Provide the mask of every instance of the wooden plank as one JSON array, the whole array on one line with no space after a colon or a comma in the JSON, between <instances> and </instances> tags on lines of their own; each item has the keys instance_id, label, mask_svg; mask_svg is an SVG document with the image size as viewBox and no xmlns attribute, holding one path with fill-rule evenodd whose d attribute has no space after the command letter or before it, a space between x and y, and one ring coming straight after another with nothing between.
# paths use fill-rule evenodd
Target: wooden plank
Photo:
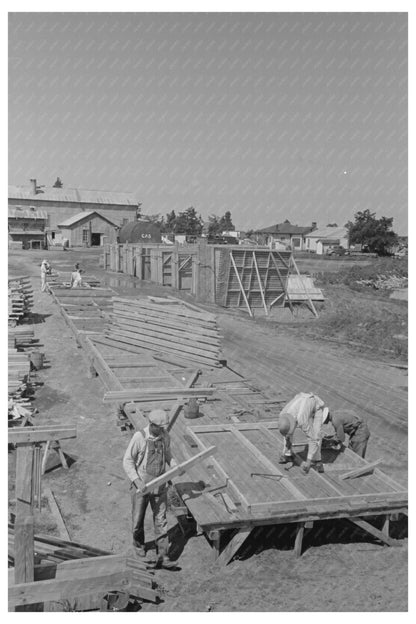
<instances>
[{"instance_id":1,"label":"wooden plank","mask_svg":"<svg viewBox=\"0 0 416 624\"><path fill-rule=\"evenodd\" d=\"M169 416L169 423L167 427L167 431L170 431L175 423L184 402L179 400L175 404L171 409ZM185 388L191 388L198 378L201 372L198 368L197 370L193 371L189 378L187 380L185 384Z\"/></svg>"},{"instance_id":2,"label":"wooden plank","mask_svg":"<svg viewBox=\"0 0 416 624\"><path fill-rule=\"evenodd\" d=\"M53 516L57 525L59 534L62 539L70 541L70 536L55 498L54 494L50 488L45 488L44 493L47 497L50 509Z\"/></svg>"},{"instance_id":3,"label":"wooden plank","mask_svg":"<svg viewBox=\"0 0 416 624\"><path fill-rule=\"evenodd\" d=\"M228 564L236 554L239 549L251 534L253 528L243 528L238 531L223 550L216 560L216 565L223 566Z\"/></svg>"},{"instance_id":4,"label":"wooden plank","mask_svg":"<svg viewBox=\"0 0 416 624\"><path fill-rule=\"evenodd\" d=\"M305 528L305 523L299 523L297 526L296 533L294 549L294 553L296 557L297 557L301 556L302 550L302 545Z\"/></svg>"},{"instance_id":5,"label":"wooden plank","mask_svg":"<svg viewBox=\"0 0 416 624\"><path fill-rule=\"evenodd\" d=\"M188 397L203 397L212 396L216 390L215 388L184 388L179 387L177 388L162 388L157 390L153 388L138 389L125 389L118 391L109 391L104 394L103 402L106 403L114 401L130 401L156 398L161 397L165 398Z\"/></svg>"},{"instance_id":6,"label":"wooden plank","mask_svg":"<svg viewBox=\"0 0 416 624\"><path fill-rule=\"evenodd\" d=\"M237 279L239 284L240 290L242 294L247 308L249 313L250 317L253 317L253 313L249 304L243 285L233 256L233 252L231 250L230 252L230 257Z\"/></svg>"},{"instance_id":7,"label":"wooden plank","mask_svg":"<svg viewBox=\"0 0 416 624\"><path fill-rule=\"evenodd\" d=\"M100 575L90 578L89 574L84 576L80 575L77 579L50 580L33 582L13 585L9 587L9 607L20 605L29 605L35 603L49 601L58 601L62 599L75 598L91 594L103 592L103 594L117 590L126 591L130 589L131 585L131 573L128 569L122 572L109 573ZM134 593L148 600L157 601L157 592L148 588L143 588L135 586Z\"/></svg>"},{"instance_id":8,"label":"wooden plank","mask_svg":"<svg viewBox=\"0 0 416 624\"><path fill-rule=\"evenodd\" d=\"M188 460L171 469L165 473L146 484L143 490L137 492L136 496L142 496L162 485L176 476L181 474L189 469L194 465L216 453L216 446L211 446Z\"/></svg>"},{"instance_id":9,"label":"wooden plank","mask_svg":"<svg viewBox=\"0 0 416 624\"><path fill-rule=\"evenodd\" d=\"M66 439L75 438L77 434L75 427L57 425L47 427L39 426L8 429L8 443L13 444L27 444L52 440Z\"/></svg>"},{"instance_id":10,"label":"wooden plank","mask_svg":"<svg viewBox=\"0 0 416 624\"><path fill-rule=\"evenodd\" d=\"M359 477L373 471L376 466L383 462L383 459L379 459L360 467L347 472L339 476L339 479L343 480L353 478Z\"/></svg>"},{"instance_id":11,"label":"wooden plank","mask_svg":"<svg viewBox=\"0 0 416 624\"><path fill-rule=\"evenodd\" d=\"M107 377L107 383L115 388L122 390L123 386L119 380L113 372L110 367L106 362L104 357L94 344L93 339L86 337L86 344L92 355L93 359L93 365L99 364L99 367L101 370Z\"/></svg>"},{"instance_id":12,"label":"wooden plank","mask_svg":"<svg viewBox=\"0 0 416 624\"><path fill-rule=\"evenodd\" d=\"M349 521L358 526L365 531L378 539L384 543L389 546L399 546L398 541L392 539L385 533L372 526L370 523L359 518L348 518Z\"/></svg>"},{"instance_id":13,"label":"wooden plank","mask_svg":"<svg viewBox=\"0 0 416 624\"><path fill-rule=\"evenodd\" d=\"M271 470L273 474L277 474L281 476L280 484L284 487L298 500L305 500L307 497L303 495L301 491L289 480L288 475L283 472L274 464L260 452L260 450L253 444L239 431L235 425L229 427L229 429L241 442L245 446L252 452L259 461L267 470Z\"/></svg>"}]
</instances>

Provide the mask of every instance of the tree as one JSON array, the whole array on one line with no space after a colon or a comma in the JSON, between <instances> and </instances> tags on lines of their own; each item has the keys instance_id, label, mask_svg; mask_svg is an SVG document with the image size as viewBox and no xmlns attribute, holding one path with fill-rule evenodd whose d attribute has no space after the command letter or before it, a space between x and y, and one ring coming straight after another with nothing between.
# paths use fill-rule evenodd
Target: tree
<instances>
[{"instance_id":1,"label":"tree","mask_svg":"<svg viewBox=\"0 0 416 624\"><path fill-rule=\"evenodd\" d=\"M219 218L215 215L210 215L208 218L208 237L213 237L219 235L222 231Z\"/></svg>"},{"instance_id":2,"label":"tree","mask_svg":"<svg viewBox=\"0 0 416 624\"><path fill-rule=\"evenodd\" d=\"M60 178L61 177L57 177L57 178L54 184L53 183L53 188L61 188L63 187L63 183Z\"/></svg>"},{"instance_id":3,"label":"tree","mask_svg":"<svg viewBox=\"0 0 416 624\"><path fill-rule=\"evenodd\" d=\"M191 236L200 236L202 231L203 223L200 215L197 215L196 211L193 207L189 207L188 209L184 211L179 213L176 217L174 223L174 233L178 233L185 234Z\"/></svg>"},{"instance_id":4,"label":"tree","mask_svg":"<svg viewBox=\"0 0 416 624\"><path fill-rule=\"evenodd\" d=\"M235 231L235 228L232 222L231 216L231 212L230 211L226 211L224 215L220 218L219 222L221 230L221 232L226 231L226 232L231 231Z\"/></svg>"},{"instance_id":5,"label":"tree","mask_svg":"<svg viewBox=\"0 0 416 624\"><path fill-rule=\"evenodd\" d=\"M330 223L325 227L338 227L337 223Z\"/></svg>"},{"instance_id":6,"label":"tree","mask_svg":"<svg viewBox=\"0 0 416 624\"><path fill-rule=\"evenodd\" d=\"M176 219L176 215L174 210L171 211L171 212L166 215L165 224L165 231L168 233L173 233L174 231Z\"/></svg>"},{"instance_id":7,"label":"tree","mask_svg":"<svg viewBox=\"0 0 416 624\"><path fill-rule=\"evenodd\" d=\"M381 255L387 255L390 247L397 243L398 239L397 234L392 230L393 218L382 217L378 220L375 216L376 213L371 213L368 209L358 212L354 215L355 221L346 223L349 234L349 245L357 244L368 245L369 251Z\"/></svg>"}]
</instances>

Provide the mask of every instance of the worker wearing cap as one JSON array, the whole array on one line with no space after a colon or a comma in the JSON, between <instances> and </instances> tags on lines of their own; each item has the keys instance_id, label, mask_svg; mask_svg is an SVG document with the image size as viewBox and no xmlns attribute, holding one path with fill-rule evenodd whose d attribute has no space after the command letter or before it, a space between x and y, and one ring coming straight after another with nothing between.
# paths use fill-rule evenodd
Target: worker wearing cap
<instances>
[{"instance_id":1,"label":"worker wearing cap","mask_svg":"<svg viewBox=\"0 0 416 624\"><path fill-rule=\"evenodd\" d=\"M145 547L144 524L146 509L150 503L153 514L155 539L157 551L157 560L156 564L166 568L171 568L175 566L175 562L170 561L167 555L168 548L167 525L167 487L164 483L157 489L140 496L136 495L143 490L145 484L166 472L166 464L171 468L177 465L171 454L169 433L164 429L168 424L168 417L165 411L161 409L157 409L150 412L148 417L149 423L142 431L137 431L133 436L126 450L123 460L123 467L131 483L132 518L133 524L133 544L137 555L143 558L146 554Z\"/></svg>"},{"instance_id":2,"label":"worker wearing cap","mask_svg":"<svg viewBox=\"0 0 416 624\"><path fill-rule=\"evenodd\" d=\"M279 430L284 438L284 444L283 453L279 461L281 463L293 461L292 446L294 432L297 426L304 432L308 439L308 449L306 461L302 462L301 467L304 472L308 473L312 465L320 472L323 472L323 467L321 459L322 427L329 417L329 411L322 400L317 396L311 393L305 393L301 392L296 395L282 410L279 416Z\"/></svg>"},{"instance_id":3,"label":"worker wearing cap","mask_svg":"<svg viewBox=\"0 0 416 624\"><path fill-rule=\"evenodd\" d=\"M337 450L340 450L345 441L346 433L349 437L348 449L349 448L361 457L365 457L370 432L366 420L361 416L349 411L341 412L331 413L327 422L331 422L335 430L335 435L337 444L333 447Z\"/></svg>"}]
</instances>

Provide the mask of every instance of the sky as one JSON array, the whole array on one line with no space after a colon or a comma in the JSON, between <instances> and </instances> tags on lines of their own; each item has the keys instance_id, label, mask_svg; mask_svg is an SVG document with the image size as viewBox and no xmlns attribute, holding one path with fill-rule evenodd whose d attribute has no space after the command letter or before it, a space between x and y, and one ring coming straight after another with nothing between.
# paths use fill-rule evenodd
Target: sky
<instances>
[{"instance_id":1,"label":"sky","mask_svg":"<svg viewBox=\"0 0 416 624\"><path fill-rule=\"evenodd\" d=\"M134 192L145 214L176 212L192 206L206 219L210 214L221 215L230 209L236 229L262 228L288 219L296 225L344 225L356 212L368 209L378 216L394 217L394 231L407 235L407 14L401 13L9 13L9 184L26 185L32 177L50 187L59 175L65 187Z\"/></svg>"}]
</instances>

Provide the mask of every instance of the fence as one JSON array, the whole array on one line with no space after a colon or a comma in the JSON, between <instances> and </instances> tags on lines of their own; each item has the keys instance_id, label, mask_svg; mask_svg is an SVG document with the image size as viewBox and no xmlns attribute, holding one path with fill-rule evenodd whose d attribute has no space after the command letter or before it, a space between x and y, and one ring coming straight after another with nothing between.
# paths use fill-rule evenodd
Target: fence
<instances>
[{"instance_id":1,"label":"fence","mask_svg":"<svg viewBox=\"0 0 416 624\"><path fill-rule=\"evenodd\" d=\"M249 247L234 245L208 245L206 241L202 240L195 244L186 245L140 244L105 244L103 263L105 269L118 272L191 293L197 301L216 303L225 307L246 307L252 316L252 308L264 308L266 315L272 306L283 306L288 299L287 294L288 279L291 273L299 274L291 251L270 250L266 247ZM309 302L309 297L305 291L306 297Z\"/></svg>"}]
</instances>

